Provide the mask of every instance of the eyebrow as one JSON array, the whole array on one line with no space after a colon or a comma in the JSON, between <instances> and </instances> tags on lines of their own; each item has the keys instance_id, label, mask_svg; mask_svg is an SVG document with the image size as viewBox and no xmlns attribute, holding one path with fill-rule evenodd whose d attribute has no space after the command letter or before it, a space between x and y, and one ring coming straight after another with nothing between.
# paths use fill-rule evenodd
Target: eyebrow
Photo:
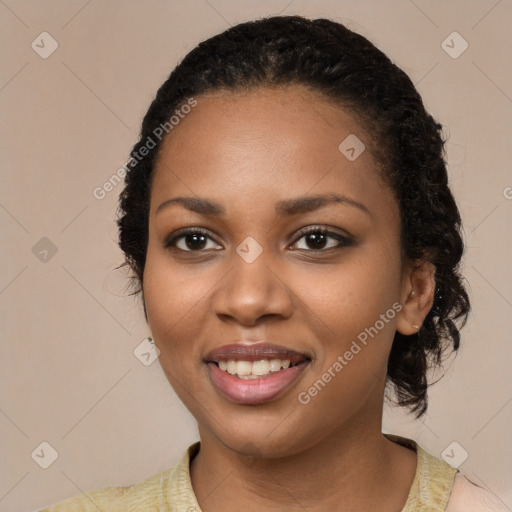
<instances>
[{"instance_id":1,"label":"eyebrow","mask_svg":"<svg viewBox=\"0 0 512 512\"><path fill-rule=\"evenodd\" d=\"M276 206L276 212L281 216L291 216L316 210L331 204L339 203L354 207L370 215L370 212L365 205L347 196L333 193L327 194L308 196L304 196L296 198L279 201ZM157 214L175 204L179 204L188 210L201 214L213 216L221 216L225 214L225 210L222 205L214 201L203 198L193 197L186 197L180 196L165 201L158 206L156 213Z\"/></svg>"},{"instance_id":2,"label":"eyebrow","mask_svg":"<svg viewBox=\"0 0 512 512\"><path fill-rule=\"evenodd\" d=\"M290 216L302 213L307 213L321 208L330 204L340 203L355 207L368 214L371 213L365 205L347 196L333 193L331 194L316 195L310 196L305 196L287 200L280 201L276 207L277 212L282 216Z\"/></svg>"}]
</instances>

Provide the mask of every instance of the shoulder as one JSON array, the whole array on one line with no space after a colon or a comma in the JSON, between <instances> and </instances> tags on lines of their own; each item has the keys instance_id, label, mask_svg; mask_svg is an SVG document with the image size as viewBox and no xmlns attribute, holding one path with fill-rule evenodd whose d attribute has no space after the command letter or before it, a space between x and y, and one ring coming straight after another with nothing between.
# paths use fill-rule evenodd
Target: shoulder
<instances>
[{"instance_id":1,"label":"shoulder","mask_svg":"<svg viewBox=\"0 0 512 512\"><path fill-rule=\"evenodd\" d=\"M488 490L470 481L469 478L461 473L457 473L455 477L453 487L447 507L445 512L504 512L510 510L499 498Z\"/></svg>"},{"instance_id":2,"label":"shoulder","mask_svg":"<svg viewBox=\"0 0 512 512\"><path fill-rule=\"evenodd\" d=\"M457 470L453 468L444 461L433 456L426 451L413 440L395 435L385 434L389 439L416 452L417 456L417 463L416 470L406 503L401 512L440 512L445 511L453 485L455 475Z\"/></svg>"},{"instance_id":3,"label":"shoulder","mask_svg":"<svg viewBox=\"0 0 512 512\"><path fill-rule=\"evenodd\" d=\"M174 468L165 470L129 487L107 487L85 493L42 510L39 512L95 512L102 510L113 512L158 512L166 510L175 510L176 506L197 506L190 481L189 468L190 461L199 449L199 443L195 443L187 450Z\"/></svg>"},{"instance_id":4,"label":"shoulder","mask_svg":"<svg viewBox=\"0 0 512 512\"><path fill-rule=\"evenodd\" d=\"M169 469L152 476L134 485L127 487L106 487L79 495L43 510L40 512L96 512L99 510L108 510L114 512L156 511L160 510L159 506L159 502L163 487L162 482L168 479L173 470Z\"/></svg>"}]
</instances>

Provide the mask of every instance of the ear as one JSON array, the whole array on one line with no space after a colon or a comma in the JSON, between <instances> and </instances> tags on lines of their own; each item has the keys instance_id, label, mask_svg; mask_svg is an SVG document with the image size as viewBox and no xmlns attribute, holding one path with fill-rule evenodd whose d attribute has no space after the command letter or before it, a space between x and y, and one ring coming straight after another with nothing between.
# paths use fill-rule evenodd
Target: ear
<instances>
[{"instance_id":1,"label":"ear","mask_svg":"<svg viewBox=\"0 0 512 512\"><path fill-rule=\"evenodd\" d=\"M402 283L402 288L401 299L402 309L398 315L396 327L397 331L404 335L410 335L418 332L425 318L428 314L433 304L435 289L435 266L429 262L423 261L416 261L408 265L405 270Z\"/></svg>"}]
</instances>

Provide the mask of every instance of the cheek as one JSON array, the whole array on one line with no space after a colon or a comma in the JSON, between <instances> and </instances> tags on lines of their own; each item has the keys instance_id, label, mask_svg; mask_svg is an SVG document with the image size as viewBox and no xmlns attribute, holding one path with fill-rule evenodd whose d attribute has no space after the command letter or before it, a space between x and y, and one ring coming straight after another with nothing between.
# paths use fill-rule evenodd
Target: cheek
<instances>
[{"instance_id":1,"label":"cheek","mask_svg":"<svg viewBox=\"0 0 512 512\"><path fill-rule=\"evenodd\" d=\"M294 291L313 314L312 318L316 317L328 327L332 333L341 333L344 339L347 335L355 336L364 329L373 325L381 314L385 313L400 298L400 289L401 273L399 255L392 255L381 247L379 251L362 251L357 259L351 259L341 264L311 271L306 269L293 272Z\"/></svg>"},{"instance_id":2,"label":"cheek","mask_svg":"<svg viewBox=\"0 0 512 512\"><path fill-rule=\"evenodd\" d=\"M356 410L373 397L380 397L380 389L384 386L388 358L395 332L397 308L400 295L401 265L399 255L394 246L380 245L379 251L374 250L362 251L356 260L350 260L326 272L317 272L314 281L304 273L300 279L305 283L310 282L309 286L303 286L303 298L308 307L310 319L318 318L323 334L322 349L318 354L317 362L307 377L301 390L302 403L310 401L310 412L332 407L334 422Z\"/></svg>"},{"instance_id":3,"label":"cheek","mask_svg":"<svg viewBox=\"0 0 512 512\"><path fill-rule=\"evenodd\" d=\"M150 249L149 247L144 274L144 297L149 325L156 344L161 352L160 360L163 366L184 367L192 362L198 361L199 348L190 341L196 339L204 324L199 317L199 311L204 311L204 300L215 281L208 279L208 273L203 271L200 275L181 272L172 265L169 258ZM190 356L183 357L186 351Z\"/></svg>"}]
</instances>

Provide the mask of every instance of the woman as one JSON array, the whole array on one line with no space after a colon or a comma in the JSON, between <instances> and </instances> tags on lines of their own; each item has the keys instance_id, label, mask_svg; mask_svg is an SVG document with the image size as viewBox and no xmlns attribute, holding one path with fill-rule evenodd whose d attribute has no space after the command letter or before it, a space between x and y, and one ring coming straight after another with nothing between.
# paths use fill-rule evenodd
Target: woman
<instances>
[{"instance_id":1,"label":"woman","mask_svg":"<svg viewBox=\"0 0 512 512\"><path fill-rule=\"evenodd\" d=\"M428 114L410 79L368 40L335 22L294 17L276 17L238 25L204 42L189 53L160 88L143 121L140 139L134 147L120 203L120 244L142 295L146 315L167 379L198 422L200 442L190 447L177 466L129 488L105 488L46 510L185 510L189 511L292 510L402 511L483 510L487 494L444 462L426 453L414 441L380 433L385 392L419 418L427 409L427 370L441 364L444 352L459 348L459 331L469 311L469 301L457 269L463 252L459 212L448 186L440 125Z\"/></svg>"}]
</instances>

